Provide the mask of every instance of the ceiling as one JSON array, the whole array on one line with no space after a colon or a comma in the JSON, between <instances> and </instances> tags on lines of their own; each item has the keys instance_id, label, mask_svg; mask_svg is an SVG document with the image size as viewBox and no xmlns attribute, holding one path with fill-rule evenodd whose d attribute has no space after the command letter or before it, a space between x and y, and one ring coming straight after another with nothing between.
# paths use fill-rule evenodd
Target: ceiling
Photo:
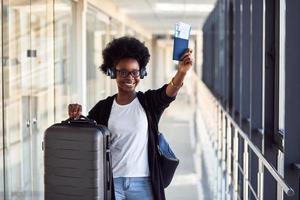
<instances>
[{"instance_id":1,"label":"ceiling","mask_svg":"<svg viewBox=\"0 0 300 200\"><path fill-rule=\"evenodd\" d=\"M147 29L153 31L151 32L155 34L159 34L172 33L175 23L180 21L186 23L191 24L192 30L198 30L202 28L203 23L210 12L213 8L216 0L111 0L114 4L118 6L122 11L135 20Z\"/></svg>"}]
</instances>

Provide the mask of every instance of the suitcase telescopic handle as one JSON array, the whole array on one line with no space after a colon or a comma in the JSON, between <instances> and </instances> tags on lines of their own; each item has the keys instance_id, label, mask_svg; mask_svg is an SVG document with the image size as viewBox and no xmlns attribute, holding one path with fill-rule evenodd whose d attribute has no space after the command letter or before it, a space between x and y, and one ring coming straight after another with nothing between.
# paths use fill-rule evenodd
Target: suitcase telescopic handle
<instances>
[{"instance_id":1,"label":"suitcase telescopic handle","mask_svg":"<svg viewBox=\"0 0 300 200\"><path fill-rule=\"evenodd\" d=\"M63 123L83 123L96 124L96 123L95 121L88 118L82 115L81 115L77 118L75 118L71 117L64 121L61 122Z\"/></svg>"}]
</instances>

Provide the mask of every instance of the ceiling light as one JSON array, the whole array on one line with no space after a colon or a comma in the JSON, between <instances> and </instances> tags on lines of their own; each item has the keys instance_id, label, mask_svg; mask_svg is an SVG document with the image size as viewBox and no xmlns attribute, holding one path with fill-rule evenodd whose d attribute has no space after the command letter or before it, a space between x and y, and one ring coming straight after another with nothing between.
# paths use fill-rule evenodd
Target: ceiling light
<instances>
[{"instance_id":1,"label":"ceiling light","mask_svg":"<svg viewBox=\"0 0 300 200\"><path fill-rule=\"evenodd\" d=\"M190 12L206 12L208 13L212 11L214 7L214 4L190 4L170 3L156 3L155 6L155 10L161 12L183 12L181 11Z\"/></svg>"}]
</instances>

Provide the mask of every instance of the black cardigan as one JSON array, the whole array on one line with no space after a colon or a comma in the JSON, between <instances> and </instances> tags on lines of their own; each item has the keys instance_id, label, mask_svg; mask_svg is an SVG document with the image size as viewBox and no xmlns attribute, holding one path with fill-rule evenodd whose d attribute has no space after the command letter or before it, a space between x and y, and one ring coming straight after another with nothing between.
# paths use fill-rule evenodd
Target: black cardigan
<instances>
[{"instance_id":1,"label":"black cardigan","mask_svg":"<svg viewBox=\"0 0 300 200\"><path fill-rule=\"evenodd\" d=\"M149 168L153 194L155 200L165 200L164 188L162 184L158 162L157 142L158 140L158 123L160 119L163 112L175 98L167 96L166 91L167 84L156 90L149 90L144 93L139 91L136 96L144 109L146 113L148 122L148 158ZM105 125L107 127L110 114L113 102L116 94L105 99L100 101L89 111L88 118L95 120L99 124Z\"/></svg>"}]
</instances>

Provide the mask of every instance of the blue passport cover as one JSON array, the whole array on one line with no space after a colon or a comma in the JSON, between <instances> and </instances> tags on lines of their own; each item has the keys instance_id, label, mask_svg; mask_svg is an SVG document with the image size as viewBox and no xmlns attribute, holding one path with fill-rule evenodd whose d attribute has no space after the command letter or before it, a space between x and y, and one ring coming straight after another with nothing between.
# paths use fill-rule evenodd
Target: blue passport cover
<instances>
[{"instance_id":1,"label":"blue passport cover","mask_svg":"<svg viewBox=\"0 0 300 200\"><path fill-rule=\"evenodd\" d=\"M188 44L189 40L184 39L176 37L174 37L173 50L173 60L175 60L179 61L184 52L188 47Z\"/></svg>"}]
</instances>

